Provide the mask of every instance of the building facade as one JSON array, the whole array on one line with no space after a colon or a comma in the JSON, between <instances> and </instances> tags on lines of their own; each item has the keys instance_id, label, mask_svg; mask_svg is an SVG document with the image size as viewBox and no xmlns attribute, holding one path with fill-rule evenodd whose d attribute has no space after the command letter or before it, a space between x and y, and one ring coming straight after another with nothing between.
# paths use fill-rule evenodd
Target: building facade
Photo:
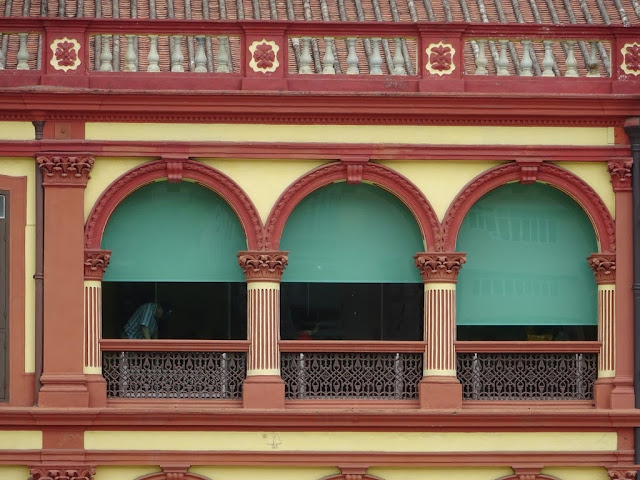
<instances>
[{"instance_id":1,"label":"building facade","mask_svg":"<svg viewBox=\"0 0 640 480\"><path fill-rule=\"evenodd\" d=\"M247 1L0 0L0 38L0 366L0 478L4 480L395 480L461 478L469 480L631 480L637 475L635 430L640 424L634 388L633 155L640 155L640 7L636 1L326 0Z\"/></svg>"}]
</instances>

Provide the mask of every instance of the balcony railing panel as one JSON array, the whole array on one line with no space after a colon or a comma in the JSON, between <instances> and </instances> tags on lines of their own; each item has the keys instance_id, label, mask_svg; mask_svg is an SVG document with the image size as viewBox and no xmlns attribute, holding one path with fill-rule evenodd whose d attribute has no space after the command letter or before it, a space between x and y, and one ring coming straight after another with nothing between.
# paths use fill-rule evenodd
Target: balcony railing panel
<instances>
[{"instance_id":1,"label":"balcony railing panel","mask_svg":"<svg viewBox=\"0 0 640 480\"><path fill-rule=\"evenodd\" d=\"M236 351L248 347L246 342L233 342L225 348L224 342L192 342L148 341L148 345L138 341L132 341L130 350L126 349L126 341L103 341L103 376L107 382L107 398L142 399L237 399L242 397L242 384L246 376L246 351Z\"/></svg>"},{"instance_id":2,"label":"balcony railing panel","mask_svg":"<svg viewBox=\"0 0 640 480\"><path fill-rule=\"evenodd\" d=\"M540 352L530 353L517 352L501 353L492 351L479 353L463 352L457 354L457 375L463 387L463 400L593 400L593 388L597 375L597 353Z\"/></svg>"},{"instance_id":3,"label":"balcony railing panel","mask_svg":"<svg viewBox=\"0 0 640 480\"><path fill-rule=\"evenodd\" d=\"M389 352L389 348L384 348L385 352L373 352L368 349L364 352L351 351L351 345L347 344L342 347L346 351L317 351L314 347L312 351L300 352L282 352L281 357L281 372L285 385L285 399L307 399L311 400L326 399L411 400L418 399L418 384L422 378L423 360L421 345L416 348L417 352L408 352L404 349L394 353ZM325 345L325 350L336 350L336 346ZM316 342L318 350L328 342ZM289 342L286 349L294 348L294 342ZM379 344L378 350L383 350Z\"/></svg>"},{"instance_id":4,"label":"balcony railing panel","mask_svg":"<svg viewBox=\"0 0 640 480\"><path fill-rule=\"evenodd\" d=\"M40 51L40 35L37 33L4 33L0 32L0 70L35 70L41 68Z\"/></svg>"}]
</instances>

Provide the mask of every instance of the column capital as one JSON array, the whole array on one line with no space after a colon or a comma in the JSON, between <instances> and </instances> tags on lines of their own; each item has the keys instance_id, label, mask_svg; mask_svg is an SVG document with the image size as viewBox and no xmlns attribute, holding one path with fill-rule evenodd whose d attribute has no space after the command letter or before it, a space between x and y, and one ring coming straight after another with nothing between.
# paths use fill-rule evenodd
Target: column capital
<instances>
[{"instance_id":1,"label":"column capital","mask_svg":"<svg viewBox=\"0 0 640 480\"><path fill-rule=\"evenodd\" d=\"M608 170L611 177L612 186L615 192L622 191L632 191L632 184L631 180L632 176L632 169L633 161L630 159L621 159L619 160L613 160L608 162Z\"/></svg>"},{"instance_id":2,"label":"column capital","mask_svg":"<svg viewBox=\"0 0 640 480\"><path fill-rule=\"evenodd\" d=\"M85 280L94 280L101 281L108 265L110 261L111 251L96 249L84 249L84 276Z\"/></svg>"},{"instance_id":3,"label":"column capital","mask_svg":"<svg viewBox=\"0 0 640 480\"><path fill-rule=\"evenodd\" d=\"M239 265L243 270L245 274L247 282L256 282L260 281L273 282L280 282L283 273L288 263L288 252L282 251L240 251L237 256Z\"/></svg>"},{"instance_id":4,"label":"column capital","mask_svg":"<svg viewBox=\"0 0 640 480\"><path fill-rule=\"evenodd\" d=\"M466 253L444 252L421 252L414 256L415 265L419 270L424 283L456 283L459 270L466 261Z\"/></svg>"},{"instance_id":5,"label":"column capital","mask_svg":"<svg viewBox=\"0 0 640 480\"><path fill-rule=\"evenodd\" d=\"M589 265L594 272L597 285L605 284L615 284L616 275L616 254L612 253L595 253L586 258L588 259Z\"/></svg>"},{"instance_id":6,"label":"column capital","mask_svg":"<svg viewBox=\"0 0 640 480\"><path fill-rule=\"evenodd\" d=\"M89 467L85 466L79 467L59 467L44 466L40 467L32 467L29 472L30 474L29 480L93 480L96 471L94 467Z\"/></svg>"},{"instance_id":7,"label":"column capital","mask_svg":"<svg viewBox=\"0 0 640 480\"><path fill-rule=\"evenodd\" d=\"M43 185L86 186L90 172L95 161L93 156L82 154L43 154L36 157L39 166L43 176Z\"/></svg>"}]
</instances>

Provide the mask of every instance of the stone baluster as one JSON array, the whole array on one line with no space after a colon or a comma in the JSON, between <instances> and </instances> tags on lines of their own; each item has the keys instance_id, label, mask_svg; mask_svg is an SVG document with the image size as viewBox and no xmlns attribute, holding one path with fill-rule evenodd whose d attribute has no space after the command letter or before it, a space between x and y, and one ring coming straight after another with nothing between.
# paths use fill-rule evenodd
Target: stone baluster
<instances>
[{"instance_id":1,"label":"stone baluster","mask_svg":"<svg viewBox=\"0 0 640 480\"><path fill-rule=\"evenodd\" d=\"M111 51L111 35L102 35L102 48L100 56L100 71L113 71L112 63L113 57Z\"/></svg>"},{"instance_id":2,"label":"stone baluster","mask_svg":"<svg viewBox=\"0 0 640 480\"><path fill-rule=\"evenodd\" d=\"M475 75L488 75L488 71L486 67L487 67L488 61L485 50L486 40L484 39L480 39L476 41L478 48L478 53L475 60L476 68Z\"/></svg>"},{"instance_id":3,"label":"stone baluster","mask_svg":"<svg viewBox=\"0 0 640 480\"><path fill-rule=\"evenodd\" d=\"M533 63L530 52L530 49L532 44L531 40L522 40L521 42L523 51L522 55L521 64L521 76L533 76L533 70L532 72Z\"/></svg>"},{"instance_id":4,"label":"stone baluster","mask_svg":"<svg viewBox=\"0 0 640 480\"><path fill-rule=\"evenodd\" d=\"M380 38L372 38L372 54L369 61L370 65L370 69L369 73L372 75L380 75L383 73L381 68L382 62L382 58L380 52Z\"/></svg>"},{"instance_id":5,"label":"stone baluster","mask_svg":"<svg viewBox=\"0 0 640 480\"><path fill-rule=\"evenodd\" d=\"M280 375L280 354L278 345L280 334L280 282L282 274L288 262L287 252L265 251L240 251L238 255L238 261L245 274L247 285L247 323L248 339L250 343L247 361L247 377L243 386L243 403L246 408L284 408L284 383Z\"/></svg>"},{"instance_id":6,"label":"stone baluster","mask_svg":"<svg viewBox=\"0 0 640 480\"><path fill-rule=\"evenodd\" d=\"M405 60L404 58L402 45L403 45L401 38L394 38L394 54L392 62L393 64L393 75L406 75Z\"/></svg>"},{"instance_id":7,"label":"stone baluster","mask_svg":"<svg viewBox=\"0 0 640 480\"><path fill-rule=\"evenodd\" d=\"M203 36L196 36L197 45L197 49L194 60L195 60L195 71L200 73L207 72L206 61L207 63L207 58L205 52L205 42L206 38Z\"/></svg>"},{"instance_id":8,"label":"stone baluster","mask_svg":"<svg viewBox=\"0 0 640 480\"><path fill-rule=\"evenodd\" d=\"M420 270L424 285L424 332L426 344L423 375L419 388L421 408L456 408L461 406L462 398L462 387L456 376L456 356L454 344L456 335L456 325L455 312L457 276L461 267L466 262L466 253L418 253L414 258L416 267Z\"/></svg>"},{"instance_id":9,"label":"stone baluster","mask_svg":"<svg viewBox=\"0 0 640 480\"><path fill-rule=\"evenodd\" d=\"M600 77L599 65L600 65L598 58L598 41L590 41L590 52L588 62L588 70L587 77Z\"/></svg>"},{"instance_id":10,"label":"stone baluster","mask_svg":"<svg viewBox=\"0 0 640 480\"><path fill-rule=\"evenodd\" d=\"M325 53L322 60L323 66L323 74L335 74L334 61L335 63L335 57L333 53L334 42L334 38L330 37L325 37Z\"/></svg>"},{"instance_id":11,"label":"stone baluster","mask_svg":"<svg viewBox=\"0 0 640 480\"><path fill-rule=\"evenodd\" d=\"M499 57L497 63L497 75L502 76L506 76L510 75L509 70L508 72L509 61L507 56L508 40L499 40L500 46L500 50Z\"/></svg>"},{"instance_id":12,"label":"stone baluster","mask_svg":"<svg viewBox=\"0 0 640 480\"><path fill-rule=\"evenodd\" d=\"M2 34L0 31L0 70L4 70L5 69L6 61L6 55L3 49L2 48Z\"/></svg>"},{"instance_id":13,"label":"stone baluster","mask_svg":"<svg viewBox=\"0 0 640 480\"><path fill-rule=\"evenodd\" d=\"M160 72L159 62L158 43L158 35L149 35L150 45L149 52L147 57L148 63L147 72Z\"/></svg>"},{"instance_id":14,"label":"stone baluster","mask_svg":"<svg viewBox=\"0 0 640 480\"><path fill-rule=\"evenodd\" d=\"M310 43L311 45L311 39L308 37L302 37L302 49L301 54L299 60L299 74L312 74L313 72L310 65L312 61Z\"/></svg>"},{"instance_id":15,"label":"stone baluster","mask_svg":"<svg viewBox=\"0 0 640 480\"><path fill-rule=\"evenodd\" d=\"M347 41L348 52L347 59L347 74L359 74L358 57L356 51L356 38L348 38Z\"/></svg>"},{"instance_id":16,"label":"stone baluster","mask_svg":"<svg viewBox=\"0 0 640 480\"><path fill-rule=\"evenodd\" d=\"M172 45L173 43L171 54L171 72L184 72L184 68L182 64L184 57L182 51L182 35L172 35Z\"/></svg>"},{"instance_id":17,"label":"stone baluster","mask_svg":"<svg viewBox=\"0 0 640 480\"><path fill-rule=\"evenodd\" d=\"M230 66L229 43L228 37L218 37L217 67L216 70L217 73L230 73L231 69Z\"/></svg>"},{"instance_id":18,"label":"stone baluster","mask_svg":"<svg viewBox=\"0 0 640 480\"><path fill-rule=\"evenodd\" d=\"M550 77L555 76L553 69L555 63L552 48L553 44L553 40L543 40L544 50L544 57L542 63L543 69L542 76Z\"/></svg>"},{"instance_id":19,"label":"stone baluster","mask_svg":"<svg viewBox=\"0 0 640 480\"><path fill-rule=\"evenodd\" d=\"M29 61L29 54L27 46L28 34L26 33L19 33L19 49L17 55L17 61L18 59L17 68L19 70L28 70L29 68L28 59Z\"/></svg>"},{"instance_id":20,"label":"stone baluster","mask_svg":"<svg viewBox=\"0 0 640 480\"><path fill-rule=\"evenodd\" d=\"M111 257L111 252L104 250L94 250L86 249L84 253L84 333L83 342L84 358L83 371L87 378L87 386L89 393L90 405L95 406L106 404L106 383L102 375L102 358L99 345L102 331L102 301L101 282Z\"/></svg>"},{"instance_id":21,"label":"stone baluster","mask_svg":"<svg viewBox=\"0 0 640 480\"><path fill-rule=\"evenodd\" d=\"M565 74L566 77L578 77L577 62L574 53L574 48L577 41L571 40L566 41L567 50L567 54L565 64L566 69Z\"/></svg>"},{"instance_id":22,"label":"stone baluster","mask_svg":"<svg viewBox=\"0 0 640 480\"><path fill-rule=\"evenodd\" d=\"M125 71L133 72L137 72L137 53L135 47L136 35L127 35L127 49L125 57L126 64L125 65Z\"/></svg>"}]
</instances>

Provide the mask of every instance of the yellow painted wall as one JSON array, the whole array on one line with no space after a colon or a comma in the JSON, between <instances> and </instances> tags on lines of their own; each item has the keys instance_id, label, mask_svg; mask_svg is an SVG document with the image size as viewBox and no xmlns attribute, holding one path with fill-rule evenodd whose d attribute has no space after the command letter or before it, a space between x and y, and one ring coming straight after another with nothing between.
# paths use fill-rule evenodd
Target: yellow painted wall
<instances>
[{"instance_id":1,"label":"yellow painted wall","mask_svg":"<svg viewBox=\"0 0 640 480\"><path fill-rule=\"evenodd\" d=\"M368 469L367 473L371 475L378 476L385 480L440 480L444 479L451 480L495 480L504 476L513 474L512 468L504 467L483 468L479 467L467 468L429 468L425 467L409 468L372 467Z\"/></svg>"},{"instance_id":2,"label":"yellow painted wall","mask_svg":"<svg viewBox=\"0 0 640 480\"><path fill-rule=\"evenodd\" d=\"M0 450L34 450L41 449L43 444L43 436L41 431L35 430L14 431L10 430L0 430Z\"/></svg>"},{"instance_id":3,"label":"yellow painted wall","mask_svg":"<svg viewBox=\"0 0 640 480\"><path fill-rule=\"evenodd\" d=\"M133 480L141 476L161 471L160 467L140 466L98 466L96 469L96 473L93 480Z\"/></svg>"},{"instance_id":4,"label":"yellow painted wall","mask_svg":"<svg viewBox=\"0 0 640 480\"><path fill-rule=\"evenodd\" d=\"M84 199L84 219L86 221L90 212L98 198L109 185L121 175L141 164L148 162L153 159L144 157L138 158L121 158L99 157L95 160L85 192Z\"/></svg>"},{"instance_id":5,"label":"yellow painted wall","mask_svg":"<svg viewBox=\"0 0 640 480\"><path fill-rule=\"evenodd\" d=\"M35 273L35 173L35 160L31 158L2 157L0 161L0 174L15 177L27 177L27 207L25 235L25 353L25 372L30 373L35 372L35 281L33 277ZM0 132L4 123L0 122Z\"/></svg>"},{"instance_id":6,"label":"yellow painted wall","mask_svg":"<svg viewBox=\"0 0 640 480\"><path fill-rule=\"evenodd\" d=\"M29 122L0 122L0 140L35 140L35 130L33 124Z\"/></svg>"},{"instance_id":7,"label":"yellow painted wall","mask_svg":"<svg viewBox=\"0 0 640 480\"><path fill-rule=\"evenodd\" d=\"M318 480L326 476L341 473L337 468L325 467L244 467L210 466L192 466L189 471L192 473L199 474L211 479L218 480Z\"/></svg>"},{"instance_id":8,"label":"yellow painted wall","mask_svg":"<svg viewBox=\"0 0 640 480\"><path fill-rule=\"evenodd\" d=\"M203 163L219 170L234 180L245 192L255 204L263 223L265 223L272 208L276 201L288 186L301 176L325 162L310 160L258 160L236 159L202 159Z\"/></svg>"},{"instance_id":9,"label":"yellow painted wall","mask_svg":"<svg viewBox=\"0 0 640 480\"><path fill-rule=\"evenodd\" d=\"M26 480L29 476L29 468L25 466L14 466L0 465L0 479L5 480Z\"/></svg>"},{"instance_id":10,"label":"yellow painted wall","mask_svg":"<svg viewBox=\"0 0 640 480\"><path fill-rule=\"evenodd\" d=\"M497 451L570 451L578 445L580 451L609 451L617 449L617 436L615 432L584 432L580 433L562 432L553 433L543 432L479 432L467 433L445 432L251 432L234 431L230 432L182 431L170 432L156 431L86 431L84 439L86 450L137 450L141 448L153 450L234 451L333 451L440 452Z\"/></svg>"},{"instance_id":11,"label":"yellow painted wall","mask_svg":"<svg viewBox=\"0 0 640 480\"><path fill-rule=\"evenodd\" d=\"M579 177L591 186L602 199L609 210L611 215L615 217L615 195L613 191L607 164L603 163L586 162L582 163L570 162L557 162L556 165L570 171Z\"/></svg>"},{"instance_id":12,"label":"yellow painted wall","mask_svg":"<svg viewBox=\"0 0 640 480\"><path fill-rule=\"evenodd\" d=\"M479 145L567 145L600 146L613 144L613 128L605 127L511 127L489 126L423 126L315 125L213 124L93 123L89 122L85 127L86 140L167 141L220 141L243 142L358 143L434 145L434 144Z\"/></svg>"},{"instance_id":13,"label":"yellow painted wall","mask_svg":"<svg viewBox=\"0 0 640 480\"><path fill-rule=\"evenodd\" d=\"M606 468L588 467L549 467L543 469L541 473L556 477L562 480L609 480Z\"/></svg>"}]
</instances>

